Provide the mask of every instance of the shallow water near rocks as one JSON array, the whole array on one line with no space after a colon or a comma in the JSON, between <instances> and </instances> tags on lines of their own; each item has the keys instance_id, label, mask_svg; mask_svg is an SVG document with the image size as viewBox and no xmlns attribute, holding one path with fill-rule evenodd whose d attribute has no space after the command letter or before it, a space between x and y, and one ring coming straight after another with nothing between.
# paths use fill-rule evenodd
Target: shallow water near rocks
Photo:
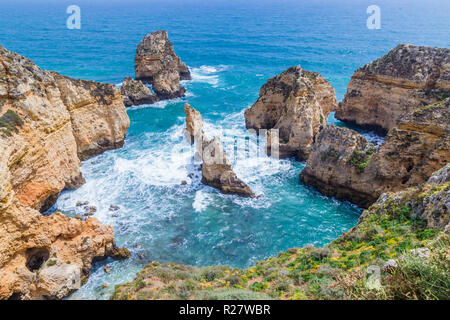
<instances>
[{"instance_id":1,"label":"shallow water near rocks","mask_svg":"<svg viewBox=\"0 0 450 320\"><path fill-rule=\"evenodd\" d=\"M106 261L95 264L87 284L69 298L75 299L108 299L116 285L133 279L137 272L150 261L171 261L199 266L217 264L246 267L289 248L307 245L324 246L357 223L361 210L350 204L326 197L299 182L298 176L305 164L291 160L274 160L259 152L254 137L235 155L235 135L239 144L246 143L243 138L246 134L243 111L257 99L260 86L273 76L298 63L305 69L319 72L331 82L340 101L354 70L384 54L399 43L448 47L449 13L449 3L439 2L441 7L418 1L377 1L382 9L382 30L372 31L366 28L366 6L364 2L352 1L313 2L301 1L270 2L264 1L204 2L189 0L185 1L137 2L77 2L82 11L82 30L68 30L65 26L67 4L54 1L48 4L28 2L0 3L0 43L8 49L25 55L43 68L57 71L73 77L120 84L125 77L134 75L133 63L136 46L146 33L161 29L167 29L176 52L191 69L193 80L184 82L187 89L187 97L128 109L131 125L123 148L107 152L83 163L82 171L87 183L78 190L63 192L52 211L60 210L71 216L84 212L83 208L75 206L78 201L89 201L89 206L97 206L96 216L101 222L114 226L117 244L131 249L132 257L125 261ZM262 198L246 199L225 195L200 183L198 164L192 163L192 149L183 140L184 115L183 106L187 101L204 116L206 135L220 135L237 173ZM380 144L383 138L371 132L363 132L370 141ZM329 122L343 125L330 115ZM109 274L102 269L105 263L111 270ZM120 207L117 211L110 211L111 205Z\"/></svg>"}]
</instances>

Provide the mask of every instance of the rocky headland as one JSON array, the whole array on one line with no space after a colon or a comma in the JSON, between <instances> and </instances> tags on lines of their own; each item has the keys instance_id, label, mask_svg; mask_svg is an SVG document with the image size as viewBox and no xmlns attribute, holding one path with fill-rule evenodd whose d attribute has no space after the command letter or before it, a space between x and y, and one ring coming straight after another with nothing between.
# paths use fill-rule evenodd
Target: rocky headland
<instances>
[{"instance_id":1,"label":"rocky headland","mask_svg":"<svg viewBox=\"0 0 450 320\"><path fill-rule=\"evenodd\" d=\"M382 57L358 69L351 78L344 100L340 104L335 116L341 120L361 126L377 129L386 133L397 125L397 121L404 116L409 114L415 109L441 101L450 96L450 48L436 48L401 44Z\"/></svg>"},{"instance_id":2,"label":"rocky headland","mask_svg":"<svg viewBox=\"0 0 450 320\"><path fill-rule=\"evenodd\" d=\"M155 94L159 99L171 99L184 96L186 89L180 85L180 80L190 80L191 76L188 68L175 53L173 46L168 37L167 31L157 31L146 35L137 48L135 60L135 76L136 80L141 80L145 83L150 83Z\"/></svg>"},{"instance_id":3,"label":"rocky headland","mask_svg":"<svg viewBox=\"0 0 450 320\"><path fill-rule=\"evenodd\" d=\"M348 200L366 208L377 200L381 194L390 191L398 191L405 188L422 184L430 177L432 173L447 164L450 159L450 98L443 101L414 110L409 114L399 119L397 126L390 130L384 143L377 149L358 133L349 129L330 126L320 132L304 169L301 173L300 178L305 184L313 186L326 195L335 197L342 200Z\"/></svg>"},{"instance_id":4,"label":"rocky headland","mask_svg":"<svg viewBox=\"0 0 450 320\"><path fill-rule=\"evenodd\" d=\"M283 158L296 156L299 160L307 160L316 135L320 130L326 126L329 113L337 109L337 105L335 93L329 82L324 79L319 73L306 71L299 66L295 66L288 69L277 76L270 79L261 87L258 100L250 108L245 111L246 128L255 130L258 135L260 129L279 129L279 157ZM269 147L273 141L268 141ZM271 154L270 148L266 151Z\"/></svg>"},{"instance_id":5,"label":"rocky headland","mask_svg":"<svg viewBox=\"0 0 450 320\"><path fill-rule=\"evenodd\" d=\"M199 154L202 161L202 183L218 189L223 193L228 194L234 194L243 197L256 197L249 186L239 179L233 170L231 163L223 149L221 140L217 137L210 140L206 138L202 128L202 118L200 113L188 104L185 104L186 124L186 128L188 143L195 144L197 158Z\"/></svg>"},{"instance_id":6,"label":"rocky headland","mask_svg":"<svg viewBox=\"0 0 450 320\"><path fill-rule=\"evenodd\" d=\"M129 122L119 90L113 85L74 79L40 69L31 60L0 47L0 240L0 299L59 299L71 293L86 281L93 261L107 257L120 258L129 256L129 251L115 247L113 227L103 226L96 218L90 218L85 221L67 218L59 213L45 216L40 213L53 205L62 190L76 188L85 183L80 170L81 161L106 150L122 147Z\"/></svg>"},{"instance_id":7,"label":"rocky headland","mask_svg":"<svg viewBox=\"0 0 450 320\"><path fill-rule=\"evenodd\" d=\"M367 210L363 212L357 225L325 247L319 248L309 246L302 248L293 248L281 253L277 256L261 261L246 270L227 266L192 267L174 263L149 263L131 282L116 287L112 300L188 299L203 299L207 300L226 299L234 300L239 299L251 300L270 299L296 300L315 299L325 300L336 299L447 299L450 288L448 269L450 238L449 216L450 184L450 164L433 174L425 184L398 192L384 194Z\"/></svg>"}]
</instances>

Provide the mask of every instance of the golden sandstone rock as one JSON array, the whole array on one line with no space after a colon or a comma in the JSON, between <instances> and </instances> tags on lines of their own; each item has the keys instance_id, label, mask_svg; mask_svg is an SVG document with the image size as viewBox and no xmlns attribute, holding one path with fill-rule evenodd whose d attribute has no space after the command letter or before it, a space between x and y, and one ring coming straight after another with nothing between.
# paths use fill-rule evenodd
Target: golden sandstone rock
<instances>
[{"instance_id":1,"label":"golden sandstone rock","mask_svg":"<svg viewBox=\"0 0 450 320\"><path fill-rule=\"evenodd\" d=\"M56 73L41 70L30 60L0 47L0 299L15 298L25 299L48 298L61 298L69 294L87 279L93 259L99 259L118 255L112 227L102 225L94 217L83 222L76 219L70 219L61 214L43 216L39 211L44 211L54 203L62 190L76 188L85 182L79 170L81 160L110 149L122 146L130 122L119 92L113 85L67 78Z\"/></svg>"},{"instance_id":2,"label":"golden sandstone rock","mask_svg":"<svg viewBox=\"0 0 450 320\"><path fill-rule=\"evenodd\" d=\"M386 132L396 126L399 119L416 109L445 99L450 96L450 48L437 48L417 46L406 44L401 44L382 57L358 69L354 74L348 86L347 92L336 113L336 118L359 125L379 129Z\"/></svg>"}]
</instances>

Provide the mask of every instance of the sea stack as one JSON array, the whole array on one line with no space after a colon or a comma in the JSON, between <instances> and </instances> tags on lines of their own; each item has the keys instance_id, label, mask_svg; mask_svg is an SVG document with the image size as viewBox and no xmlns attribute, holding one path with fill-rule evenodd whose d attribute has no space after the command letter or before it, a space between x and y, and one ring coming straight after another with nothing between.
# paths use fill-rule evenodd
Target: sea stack
<instances>
[{"instance_id":1,"label":"sea stack","mask_svg":"<svg viewBox=\"0 0 450 320\"><path fill-rule=\"evenodd\" d=\"M202 183L218 189L223 193L228 194L234 194L243 197L256 197L249 186L239 179L233 170L232 166L223 149L220 139L216 137L210 140L205 137L202 127L202 118L200 113L188 104L185 105L186 123L186 129L188 142L195 145L196 149L202 160Z\"/></svg>"},{"instance_id":2,"label":"sea stack","mask_svg":"<svg viewBox=\"0 0 450 320\"><path fill-rule=\"evenodd\" d=\"M81 160L110 149L122 146L130 123L119 90L113 85L73 79L40 69L31 60L0 47L0 299L60 299L69 294L87 281L92 261L109 257L121 258L127 256L127 250L119 250L115 245L113 228L101 224L96 218L90 218L85 221L67 218L59 213L45 216L40 213L53 205L62 189L75 189L85 182L80 171Z\"/></svg>"},{"instance_id":3,"label":"sea stack","mask_svg":"<svg viewBox=\"0 0 450 320\"><path fill-rule=\"evenodd\" d=\"M262 129L279 129L279 154L281 158L296 156L300 160L307 160L316 134L327 125L327 118L330 112L337 109L337 105L335 93L329 82L324 79L319 73L307 71L297 65L288 69L277 76L270 79L261 87L258 100L250 108L245 111L246 128L258 131Z\"/></svg>"},{"instance_id":4,"label":"sea stack","mask_svg":"<svg viewBox=\"0 0 450 320\"><path fill-rule=\"evenodd\" d=\"M347 92L336 113L336 118L360 126L377 129L385 133L396 126L399 119L404 116L411 113L415 109L441 101L450 96L450 48L436 48L401 44L384 56L358 69L351 78Z\"/></svg>"},{"instance_id":5,"label":"sea stack","mask_svg":"<svg viewBox=\"0 0 450 320\"><path fill-rule=\"evenodd\" d=\"M168 38L168 31L157 31L150 34L147 34L138 46L135 59L135 70L136 80L141 80L145 83L151 84L154 92L160 99L171 99L184 96L186 89L180 85L180 80L190 80L191 78L189 69L187 67L175 53L173 45Z\"/></svg>"}]
</instances>

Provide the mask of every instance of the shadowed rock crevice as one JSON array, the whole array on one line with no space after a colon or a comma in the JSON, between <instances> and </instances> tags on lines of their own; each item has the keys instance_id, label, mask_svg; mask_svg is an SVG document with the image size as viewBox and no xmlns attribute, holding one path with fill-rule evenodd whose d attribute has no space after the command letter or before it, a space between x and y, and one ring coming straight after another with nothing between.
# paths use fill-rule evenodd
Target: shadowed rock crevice
<instances>
[{"instance_id":1,"label":"shadowed rock crevice","mask_svg":"<svg viewBox=\"0 0 450 320\"><path fill-rule=\"evenodd\" d=\"M43 264L49 259L50 255L49 250L46 248L28 248L26 252L26 267L32 272L33 272L40 269Z\"/></svg>"}]
</instances>

